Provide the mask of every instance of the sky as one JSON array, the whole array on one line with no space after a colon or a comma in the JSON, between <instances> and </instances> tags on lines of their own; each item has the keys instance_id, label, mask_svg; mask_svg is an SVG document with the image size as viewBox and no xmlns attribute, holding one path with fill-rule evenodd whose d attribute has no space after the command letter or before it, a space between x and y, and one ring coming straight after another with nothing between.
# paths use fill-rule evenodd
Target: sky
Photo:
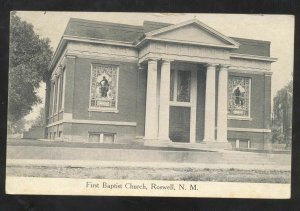
<instances>
[{"instance_id":1,"label":"sky","mask_svg":"<svg viewBox=\"0 0 300 211\"><path fill-rule=\"evenodd\" d=\"M256 15L229 14L185 13L120 13L86 12L70 12L18 11L17 14L21 19L33 24L35 32L41 37L48 37L51 41L51 47L55 51L68 22L71 17L91 20L113 22L134 25L142 25L144 20L171 23L175 24L195 18L225 35L228 36L270 41L271 43L271 57L279 59L272 64L272 99L277 91L283 87L292 79L294 51L294 17L291 15L264 15L260 14ZM32 120L36 118L43 103L34 107L33 111L24 118L27 120ZM38 94L44 101L45 95L45 85L41 84Z\"/></svg>"}]
</instances>

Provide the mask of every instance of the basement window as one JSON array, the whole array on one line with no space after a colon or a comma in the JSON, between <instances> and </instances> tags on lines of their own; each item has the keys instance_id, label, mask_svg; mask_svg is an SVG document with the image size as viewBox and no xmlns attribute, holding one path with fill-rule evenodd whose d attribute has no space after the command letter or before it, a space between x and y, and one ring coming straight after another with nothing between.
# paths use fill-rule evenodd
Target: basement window
<instances>
[{"instance_id":1,"label":"basement window","mask_svg":"<svg viewBox=\"0 0 300 211\"><path fill-rule=\"evenodd\" d=\"M237 139L236 142L236 148L244 148L245 149L250 148L250 140L246 139L240 139L242 140Z\"/></svg>"},{"instance_id":2,"label":"basement window","mask_svg":"<svg viewBox=\"0 0 300 211\"><path fill-rule=\"evenodd\" d=\"M115 133L99 132L101 133L90 132L89 135L89 142L94 143L114 143L116 139L116 135Z\"/></svg>"}]
</instances>

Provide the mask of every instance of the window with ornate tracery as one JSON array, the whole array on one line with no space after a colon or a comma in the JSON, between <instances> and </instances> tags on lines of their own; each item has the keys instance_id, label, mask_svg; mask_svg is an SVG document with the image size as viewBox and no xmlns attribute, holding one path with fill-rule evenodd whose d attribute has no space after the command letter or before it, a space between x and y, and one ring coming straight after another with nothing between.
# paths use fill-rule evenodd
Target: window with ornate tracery
<instances>
[{"instance_id":1,"label":"window with ornate tracery","mask_svg":"<svg viewBox=\"0 0 300 211\"><path fill-rule=\"evenodd\" d=\"M251 87L251 79L246 77L233 76L229 76L228 81L228 114L229 116L238 117L250 117L250 107Z\"/></svg>"},{"instance_id":2,"label":"window with ornate tracery","mask_svg":"<svg viewBox=\"0 0 300 211\"><path fill-rule=\"evenodd\" d=\"M191 71L171 70L170 81L170 101L180 103L188 103L190 102L191 94Z\"/></svg>"},{"instance_id":3,"label":"window with ornate tracery","mask_svg":"<svg viewBox=\"0 0 300 211\"><path fill-rule=\"evenodd\" d=\"M117 109L118 87L118 66L112 65L96 64L92 64L91 76L90 99L90 103L89 108L91 109L108 111L112 110L112 111Z\"/></svg>"}]
</instances>

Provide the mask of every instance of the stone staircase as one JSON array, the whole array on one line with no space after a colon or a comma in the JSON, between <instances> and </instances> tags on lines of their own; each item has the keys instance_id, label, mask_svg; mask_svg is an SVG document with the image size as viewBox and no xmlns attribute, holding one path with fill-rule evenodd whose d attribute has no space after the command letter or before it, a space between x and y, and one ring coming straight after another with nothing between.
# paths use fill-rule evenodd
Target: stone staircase
<instances>
[{"instance_id":1,"label":"stone staircase","mask_svg":"<svg viewBox=\"0 0 300 211\"><path fill-rule=\"evenodd\" d=\"M228 142L209 142L191 143L187 143L173 142L167 141L169 142L152 141L150 142L145 142L145 146L167 147L174 148L196 149L200 150L204 150L213 151L221 149L232 149L232 145Z\"/></svg>"}]
</instances>

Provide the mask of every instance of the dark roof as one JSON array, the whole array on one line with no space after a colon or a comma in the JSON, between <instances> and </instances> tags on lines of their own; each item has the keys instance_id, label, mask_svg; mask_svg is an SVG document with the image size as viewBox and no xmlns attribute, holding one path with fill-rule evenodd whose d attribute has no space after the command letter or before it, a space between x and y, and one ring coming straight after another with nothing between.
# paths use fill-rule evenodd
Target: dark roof
<instances>
[{"instance_id":1,"label":"dark roof","mask_svg":"<svg viewBox=\"0 0 300 211\"><path fill-rule=\"evenodd\" d=\"M239 48L237 49L233 49L232 53L246 54L253 55L263 56L270 57L270 46L271 42L267 41L257 40L241 38L231 37L234 40L241 44Z\"/></svg>"},{"instance_id":2,"label":"dark roof","mask_svg":"<svg viewBox=\"0 0 300 211\"><path fill-rule=\"evenodd\" d=\"M167 23L156 22L148 21L144 21L143 25L144 31L145 33L156 30L172 25L173 24Z\"/></svg>"},{"instance_id":3,"label":"dark roof","mask_svg":"<svg viewBox=\"0 0 300 211\"><path fill-rule=\"evenodd\" d=\"M65 30L64 35L76 36L81 37L101 39L117 41L121 41L135 43L143 37L145 36L145 33L162 28L173 25L169 23L154 22L150 21L144 21L143 26L139 26L122 24L107 22L94 21L74 18L71 18ZM233 49L232 53L246 54L262 56L270 56L270 42L266 41L247 39L242 38L230 37L241 44L239 49Z\"/></svg>"},{"instance_id":4,"label":"dark roof","mask_svg":"<svg viewBox=\"0 0 300 211\"><path fill-rule=\"evenodd\" d=\"M71 18L63 35L77 36L82 37L102 39L120 41L129 42L133 42L141 37L144 33L143 26L137 26L121 24L105 22L87 20Z\"/></svg>"}]
</instances>

